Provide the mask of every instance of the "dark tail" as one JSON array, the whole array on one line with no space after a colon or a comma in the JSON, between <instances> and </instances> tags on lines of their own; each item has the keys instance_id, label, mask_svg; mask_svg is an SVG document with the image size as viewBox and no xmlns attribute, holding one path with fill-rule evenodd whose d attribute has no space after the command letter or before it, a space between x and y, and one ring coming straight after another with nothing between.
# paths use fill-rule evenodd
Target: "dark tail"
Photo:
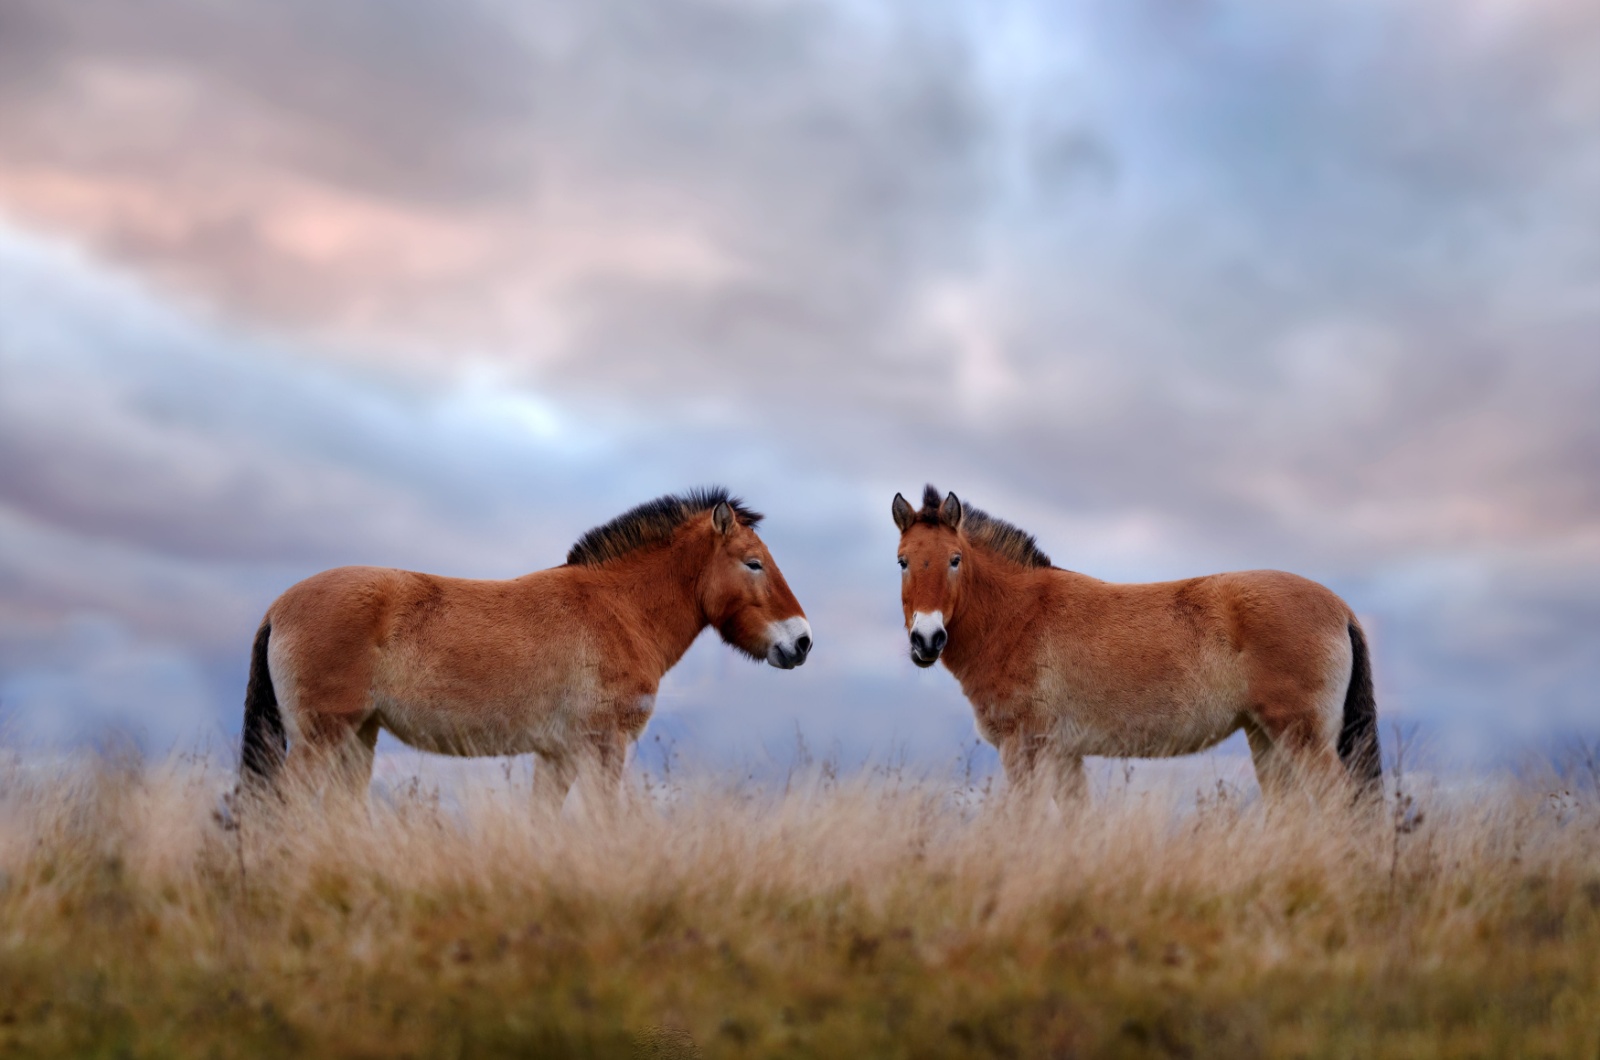
<instances>
[{"instance_id":1,"label":"dark tail","mask_svg":"<svg viewBox=\"0 0 1600 1060\"><path fill-rule=\"evenodd\" d=\"M1338 753L1352 779L1365 791L1381 791L1382 767L1379 747L1375 698L1366 640L1360 626L1352 619L1348 626L1352 647L1352 670L1344 706L1342 725L1337 744Z\"/></svg>"},{"instance_id":2,"label":"dark tail","mask_svg":"<svg viewBox=\"0 0 1600 1060\"><path fill-rule=\"evenodd\" d=\"M255 638L246 693L241 750L241 782L246 785L268 783L273 779L284 759L287 742L283 723L268 667L267 654L271 625L264 621Z\"/></svg>"}]
</instances>

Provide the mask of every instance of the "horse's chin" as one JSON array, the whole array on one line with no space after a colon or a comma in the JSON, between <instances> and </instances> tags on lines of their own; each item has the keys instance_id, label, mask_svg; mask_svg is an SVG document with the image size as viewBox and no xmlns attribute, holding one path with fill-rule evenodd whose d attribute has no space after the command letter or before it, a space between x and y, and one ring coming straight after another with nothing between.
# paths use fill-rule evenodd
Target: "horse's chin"
<instances>
[{"instance_id":1,"label":"horse's chin","mask_svg":"<svg viewBox=\"0 0 1600 1060\"><path fill-rule=\"evenodd\" d=\"M916 666L924 669L929 668L936 664L940 656L936 653L930 656L923 656L912 650L911 655L911 659Z\"/></svg>"}]
</instances>

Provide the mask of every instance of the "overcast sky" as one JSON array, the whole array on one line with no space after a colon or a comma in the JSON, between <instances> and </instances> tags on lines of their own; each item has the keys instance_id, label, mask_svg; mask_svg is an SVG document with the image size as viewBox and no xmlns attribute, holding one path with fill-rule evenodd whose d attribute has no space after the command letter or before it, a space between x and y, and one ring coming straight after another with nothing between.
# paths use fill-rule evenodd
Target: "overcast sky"
<instances>
[{"instance_id":1,"label":"overcast sky","mask_svg":"<svg viewBox=\"0 0 1600 1060\"><path fill-rule=\"evenodd\" d=\"M370 0L339 4L0 0L0 705L13 740L70 745L127 729L154 750L236 734L250 637L267 603L301 576L356 561L496 578L556 564L583 530L659 493L721 482L770 515L763 533L816 628L813 661L792 674L755 667L704 641L666 681L654 726L712 757L758 756L793 740L941 760L971 738L970 713L946 671L916 672L905 657L889 499L931 481L1035 533L1057 564L1115 580L1148 580L1245 567L1291 568L1339 590L1369 625L1383 716L1467 761L1600 731L1600 7L1554 0L854 4L776 0L598 0L577 4Z\"/></svg>"}]
</instances>

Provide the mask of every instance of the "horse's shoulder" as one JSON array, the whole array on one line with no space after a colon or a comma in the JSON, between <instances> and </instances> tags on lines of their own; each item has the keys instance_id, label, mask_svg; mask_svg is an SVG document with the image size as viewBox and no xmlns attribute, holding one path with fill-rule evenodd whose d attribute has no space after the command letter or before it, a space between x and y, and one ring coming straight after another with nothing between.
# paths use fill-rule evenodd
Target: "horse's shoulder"
<instances>
[{"instance_id":1,"label":"horse's shoulder","mask_svg":"<svg viewBox=\"0 0 1600 1060\"><path fill-rule=\"evenodd\" d=\"M556 627L575 634L580 630L589 630L616 642L634 639L643 618L626 593L619 591L619 581L624 575L610 566L573 565L554 567L526 574L505 584L514 588L509 601L516 609L521 621Z\"/></svg>"}]
</instances>

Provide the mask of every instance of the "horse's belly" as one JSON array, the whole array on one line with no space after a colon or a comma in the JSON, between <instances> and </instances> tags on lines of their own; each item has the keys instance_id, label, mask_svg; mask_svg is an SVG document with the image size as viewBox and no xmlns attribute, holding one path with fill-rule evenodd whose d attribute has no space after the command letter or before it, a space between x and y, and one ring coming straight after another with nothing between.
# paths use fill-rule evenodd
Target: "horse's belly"
<instances>
[{"instance_id":1,"label":"horse's belly","mask_svg":"<svg viewBox=\"0 0 1600 1060\"><path fill-rule=\"evenodd\" d=\"M377 705L380 724L402 742L422 750L452 755L510 755L534 752L555 754L569 742L570 719L550 710L528 709L527 704L408 702L381 698Z\"/></svg>"},{"instance_id":2,"label":"horse's belly","mask_svg":"<svg viewBox=\"0 0 1600 1060\"><path fill-rule=\"evenodd\" d=\"M423 750L459 755L560 754L571 742L584 716L593 710L600 697L598 688L583 670L563 672L535 672L512 668L471 681L454 679L443 668L403 664L398 659L381 673L372 699L382 726L403 742Z\"/></svg>"},{"instance_id":3,"label":"horse's belly","mask_svg":"<svg viewBox=\"0 0 1600 1060\"><path fill-rule=\"evenodd\" d=\"M1059 737L1064 748L1073 754L1119 757L1161 757L1199 752L1217 744L1237 730L1240 724L1240 714L1236 711L1179 708L1129 712L1109 722L1089 712L1069 712L1060 720Z\"/></svg>"},{"instance_id":4,"label":"horse's belly","mask_svg":"<svg viewBox=\"0 0 1600 1060\"><path fill-rule=\"evenodd\" d=\"M1216 745L1239 728L1246 701L1246 685L1242 674L1225 659L1207 660L1171 682L1141 689L1113 688L1087 689L1058 686L1052 705L1057 713L1059 738L1070 753L1124 757L1156 757L1194 753Z\"/></svg>"}]
</instances>

